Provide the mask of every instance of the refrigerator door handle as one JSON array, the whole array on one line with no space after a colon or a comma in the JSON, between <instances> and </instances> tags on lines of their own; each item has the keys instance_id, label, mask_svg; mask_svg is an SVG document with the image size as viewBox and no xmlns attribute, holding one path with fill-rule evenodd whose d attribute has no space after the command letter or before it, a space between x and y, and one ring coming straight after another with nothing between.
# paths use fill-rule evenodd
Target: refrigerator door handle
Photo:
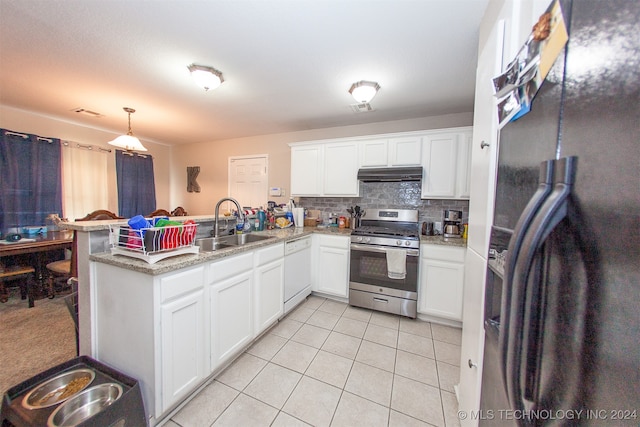
<instances>
[{"instance_id":1,"label":"refrigerator door handle","mask_svg":"<svg viewBox=\"0 0 640 427\"><path fill-rule=\"evenodd\" d=\"M536 255L544 244L549 235L567 215L569 197L572 193L577 163L577 157L568 157L557 161L555 167L555 184L553 192L549 195L538 213L534 218L522 241L521 250L517 257L513 271L510 301L509 328L505 333L506 357L505 374L507 382L506 392L513 410L524 410L523 394L521 385L522 347L524 336L530 331L524 331L525 323L525 313L528 307L526 299L528 282L535 263Z\"/></svg>"},{"instance_id":2,"label":"refrigerator door handle","mask_svg":"<svg viewBox=\"0 0 640 427\"><path fill-rule=\"evenodd\" d=\"M509 317L511 302L511 292L514 268L520 253L525 234L527 233L532 221L551 192L553 188L553 180L555 161L554 159L545 161L540 164L539 183L537 190L527 204L516 224L513 234L509 242L507 256L504 270L503 289L500 318L501 319L500 330L505 331L500 334L499 344L500 365L502 368L502 375L505 388L506 390L508 381L506 368L509 324Z\"/></svg>"}]
</instances>

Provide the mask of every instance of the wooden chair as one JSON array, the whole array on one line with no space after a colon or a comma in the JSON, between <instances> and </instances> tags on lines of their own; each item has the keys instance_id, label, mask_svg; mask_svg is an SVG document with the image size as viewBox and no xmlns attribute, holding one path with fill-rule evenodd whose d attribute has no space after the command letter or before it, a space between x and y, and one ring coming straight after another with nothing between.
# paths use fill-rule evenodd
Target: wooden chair
<instances>
[{"instance_id":1,"label":"wooden chair","mask_svg":"<svg viewBox=\"0 0 640 427\"><path fill-rule=\"evenodd\" d=\"M169 216L173 217L178 216L187 216L188 214L186 210L184 210L184 208L179 206L177 208L170 212L164 209L158 209L154 211L145 217L149 218L155 217L159 216L165 216L169 217Z\"/></svg>"},{"instance_id":2,"label":"wooden chair","mask_svg":"<svg viewBox=\"0 0 640 427\"><path fill-rule=\"evenodd\" d=\"M121 219L126 219L123 217L119 216L114 213L107 210L96 210L86 215L85 217L76 219L75 221L85 221L98 220Z\"/></svg>"},{"instance_id":3,"label":"wooden chair","mask_svg":"<svg viewBox=\"0 0 640 427\"><path fill-rule=\"evenodd\" d=\"M8 280L21 280L20 285L21 299L28 299L28 304L29 308L34 307L35 282L34 278L35 270L32 266L19 266L3 267L0 263L0 302L5 303L8 301L8 292L4 283Z\"/></svg>"},{"instance_id":4,"label":"wooden chair","mask_svg":"<svg viewBox=\"0 0 640 427\"><path fill-rule=\"evenodd\" d=\"M49 283L49 298L55 297L55 283L57 282L62 290L67 288L67 282L69 278L77 276L77 236L74 230L73 237L71 258L52 262L47 264L46 267L50 272ZM125 219L107 210L96 210L86 215L85 217L76 219L76 221L89 221L98 220L121 219Z\"/></svg>"},{"instance_id":5,"label":"wooden chair","mask_svg":"<svg viewBox=\"0 0 640 427\"><path fill-rule=\"evenodd\" d=\"M168 217L173 215L168 211L164 209L158 209L147 215L144 217L149 218L161 216L166 216Z\"/></svg>"},{"instance_id":6,"label":"wooden chair","mask_svg":"<svg viewBox=\"0 0 640 427\"><path fill-rule=\"evenodd\" d=\"M186 210L182 207L180 206L171 212L171 216L188 216L188 214Z\"/></svg>"}]
</instances>

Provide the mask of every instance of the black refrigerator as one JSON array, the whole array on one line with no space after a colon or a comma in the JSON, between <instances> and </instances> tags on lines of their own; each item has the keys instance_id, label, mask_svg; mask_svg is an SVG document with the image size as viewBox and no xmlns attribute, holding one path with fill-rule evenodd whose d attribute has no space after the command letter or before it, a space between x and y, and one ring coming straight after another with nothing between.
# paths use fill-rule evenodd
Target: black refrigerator
<instances>
[{"instance_id":1,"label":"black refrigerator","mask_svg":"<svg viewBox=\"0 0 640 427\"><path fill-rule=\"evenodd\" d=\"M535 96L529 113L505 125L500 132L494 220L491 239L485 299L485 343L480 412L476 415L480 425L640 425L640 20L640 2L633 0L560 0L569 39Z\"/></svg>"}]
</instances>

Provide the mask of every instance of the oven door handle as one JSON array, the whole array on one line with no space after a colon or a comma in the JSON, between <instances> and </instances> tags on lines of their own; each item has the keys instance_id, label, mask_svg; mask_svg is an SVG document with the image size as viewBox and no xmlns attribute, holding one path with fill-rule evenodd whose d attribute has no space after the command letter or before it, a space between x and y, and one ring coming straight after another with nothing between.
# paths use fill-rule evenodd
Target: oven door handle
<instances>
[{"instance_id":1,"label":"oven door handle","mask_svg":"<svg viewBox=\"0 0 640 427\"><path fill-rule=\"evenodd\" d=\"M368 252L382 253L386 253L386 247L382 247L370 245L354 244L353 242L350 247L353 250ZM415 257L419 256L419 249L414 249L396 248L401 249L407 252L406 256Z\"/></svg>"}]
</instances>

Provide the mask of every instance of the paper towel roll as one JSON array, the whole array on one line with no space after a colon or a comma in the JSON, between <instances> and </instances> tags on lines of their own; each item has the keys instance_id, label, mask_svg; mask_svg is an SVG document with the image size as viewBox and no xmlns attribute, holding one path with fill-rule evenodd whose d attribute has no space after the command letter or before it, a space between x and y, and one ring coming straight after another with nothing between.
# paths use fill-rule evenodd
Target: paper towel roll
<instances>
[{"instance_id":1,"label":"paper towel roll","mask_svg":"<svg viewBox=\"0 0 640 427\"><path fill-rule=\"evenodd\" d=\"M295 227L303 227L304 225L304 208L294 208L293 211L294 221Z\"/></svg>"}]
</instances>

